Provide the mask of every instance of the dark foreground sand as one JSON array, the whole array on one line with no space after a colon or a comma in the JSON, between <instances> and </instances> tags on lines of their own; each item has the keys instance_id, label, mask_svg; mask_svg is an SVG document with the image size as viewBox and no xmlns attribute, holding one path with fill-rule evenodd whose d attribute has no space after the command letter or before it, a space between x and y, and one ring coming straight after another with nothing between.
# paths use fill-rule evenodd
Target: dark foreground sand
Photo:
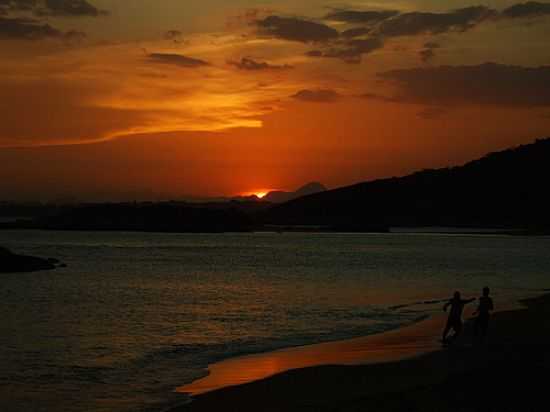
<instances>
[{"instance_id":1,"label":"dark foreground sand","mask_svg":"<svg viewBox=\"0 0 550 412\"><path fill-rule=\"evenodd\" d=\"M175 409L171 412L199 411L438 411L549 411L550 405L550 295L524 301L525 309L498 313L492 318L490 342L483 346L472 346L469 341L470 325L465 332L465 338L455 346L407 360L359 366L316 366L290 370L265 379L196 395L191 403ZM377 337L369 345L379 350L386 345L393 349L405 346L407 341L433 336L435 326L441 327L442 318L424 324L424 332L417 326ZM360 350L365 341L357 340L354 345L340 348L329 345L315 356L330 353L323 363L339 352L346 362L346 351ZM221 366L248 369L254 362L248 363L243 362ZM189 386L191 393L205 392L205 388ZM307 353L298 351L293 358L298 359ZM369 354L364 347L362 356ZM274 371L281 365L273 365Z\"/></svg>"}]
</instances>

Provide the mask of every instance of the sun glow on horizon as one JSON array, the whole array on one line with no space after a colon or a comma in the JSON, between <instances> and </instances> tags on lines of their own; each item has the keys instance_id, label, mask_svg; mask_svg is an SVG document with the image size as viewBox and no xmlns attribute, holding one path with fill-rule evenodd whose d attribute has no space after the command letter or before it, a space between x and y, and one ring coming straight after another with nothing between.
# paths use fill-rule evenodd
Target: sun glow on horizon
<instances>
[{"instance_id":1,"label":"sun glow on horizon","mask_svg":"<svg viewBox=\"0 0 550 412\"><path fill-rule=\"evenodd\" d=\"M271 189L256 189L258 190L253 190L245 192L242 193L241 196L247 197L251 196L255 196L261 199L263 198L273 190Z\"/></svg>"}]
</instances>

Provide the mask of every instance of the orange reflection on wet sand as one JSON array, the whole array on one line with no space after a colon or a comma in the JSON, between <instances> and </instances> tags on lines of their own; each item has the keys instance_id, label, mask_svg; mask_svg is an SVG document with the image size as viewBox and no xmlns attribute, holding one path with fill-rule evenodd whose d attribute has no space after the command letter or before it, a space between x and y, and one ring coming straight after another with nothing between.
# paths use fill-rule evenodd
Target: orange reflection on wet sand
<instances>
[{"instance_id":1,"label":"orange reflection on wet sand","mask_svg":"<svg viewBox=\"0 0 550 412\"><path fill-rule=\"evenodd\" d=\"M323 365L353 365L394 361L415 356L435 350L440 347L438 339L444 321L442 315L402 328L384 333L342 341L333 342L283 349L266 353L244 356L230 359L208 366L209 375L190 384L180 387L176 391L196 395L208 392L225 387L239 385L268 377L288 370Z\"/></svg>"}]
</instances>

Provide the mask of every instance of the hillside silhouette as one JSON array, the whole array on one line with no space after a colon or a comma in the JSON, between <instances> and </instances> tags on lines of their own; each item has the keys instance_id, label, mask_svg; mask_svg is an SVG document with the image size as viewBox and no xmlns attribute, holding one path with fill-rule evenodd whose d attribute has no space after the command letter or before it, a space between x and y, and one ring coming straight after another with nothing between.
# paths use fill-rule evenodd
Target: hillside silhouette
<instances>
[{"instance_id":1,"label":"hillside silhouette","mask_svg":"<svg viewBox=\"0 0 550 412\"><path fill-rule=\"evenodd\" d=\"M273 203L283 203L294 199L313 194L326 191L327 190L325 186L318 182L311 182L301 187L294 192L278 191L273 191L269 192L266 196L262 198L262 201L267 201Z\"/></svg>"},{"instance_id":2,"label":"hillside silhouette","mask_svg":"<svg viewBox=\"0 0 550 412\"><path fill-rule=\"evenodd\" d=\"M499 229L516 233L550 234L550 196L547 189L550 172L550 139L543 139L527 145L490 154L482 158L457 167L420 171L407 176L376 180L328 191L319 183L309 184L295 192L282 192L285 196L292 194L300 197L282 204L257 199L248 199L206 203L176 202L107 203L53 206L44 205L16 206L5 203L0 209L12 214L31 217L0 223L0 229L87 230L178 232L238 232L259 230L304 231L386 232L392 227L442 227Z\"/></svg>"},{"instance_id":3,"label":"hillside silhouette","mask_svg":"<svg viewBox=\"0 0 550 412\"><path fill-rule=\"evenodd\" d=\"M526 230L532 233L550 231L548 180L550 176L550 137L530 144L490 154L480 159L455 167L420 171L407 176L375 180L307 196L273 207L267 211L263 221L272 225L316 225L357 229L396 226L437 226L511 228Z\"/></svg>"}]
</instances>

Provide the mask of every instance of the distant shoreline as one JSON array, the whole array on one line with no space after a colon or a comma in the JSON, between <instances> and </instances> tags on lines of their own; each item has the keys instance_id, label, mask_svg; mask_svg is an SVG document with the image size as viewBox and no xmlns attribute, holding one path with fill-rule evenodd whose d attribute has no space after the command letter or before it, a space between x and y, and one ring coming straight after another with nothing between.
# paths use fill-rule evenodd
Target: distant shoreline
<instances>
[{"instance_id":1,"label":"distant shoreline","mask_svg":"<svg viewBox=\"0 0 550 412\"><path fill-rule=\"evenodd\" d=\"M499 235L522 236L550 236L550 232L545 230L528 230L515 228L455 227L426 226L412 227L391 227L386 229L372 230L347 230L340 228L331 228L327 226L311 226L307 225L281 226L268 225L262 227L239 231L199 231L155 230L136 229L124 228L119 229L107 228L103 229L97 228L93 228L87 229L78 227L74 228L51 228L38 226L31 223L27 220L16 220L12 221L0 221L0 231L33 231L31 230L44 231L79 232L125 232L148 233L203 234L246 233L303 233L352 234L432 234L465 235Z\"/></svg>"}]
</instances>

